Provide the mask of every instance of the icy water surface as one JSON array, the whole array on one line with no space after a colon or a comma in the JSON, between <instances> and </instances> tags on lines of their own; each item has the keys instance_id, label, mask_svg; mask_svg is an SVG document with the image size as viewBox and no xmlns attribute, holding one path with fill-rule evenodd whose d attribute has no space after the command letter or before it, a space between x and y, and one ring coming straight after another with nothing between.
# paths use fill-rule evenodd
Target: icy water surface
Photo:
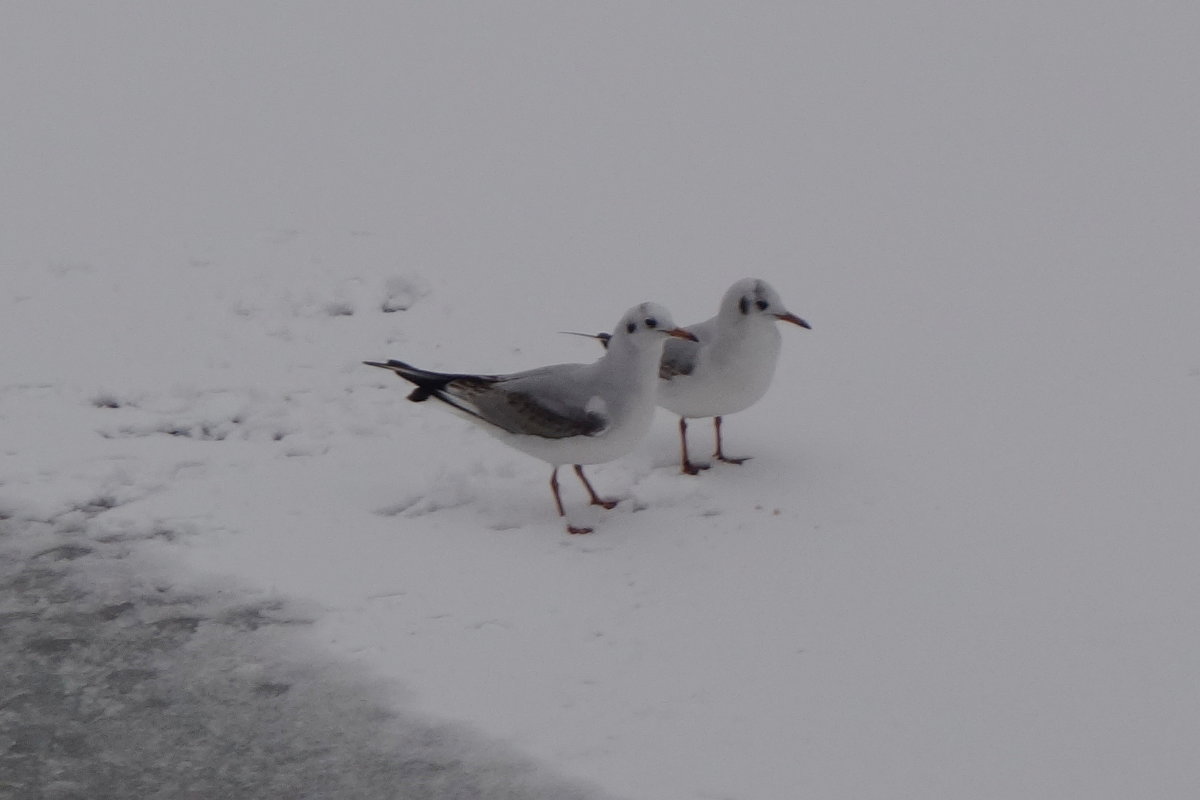
<instances>
[{"instance_id":1,"label":"icy water surface","mask_svg":"<svg viewBox=\"0 0 1200 800\"><path fill-rule=\"evenodd\" d=\"M146 568L131 542L88 539L86 519L104 509L81 510L72 523L0 520L0 798L7 800L101 800L105 798L336 798L340 800L492 798L595 798L595 793L569 785L507 751L460 730L407 719L386 707L382 688L325 658L305 652L292 633L309 622L280 602L239 598L221 590L199 593L175 588Z\"/></svg>"}]
</instances>

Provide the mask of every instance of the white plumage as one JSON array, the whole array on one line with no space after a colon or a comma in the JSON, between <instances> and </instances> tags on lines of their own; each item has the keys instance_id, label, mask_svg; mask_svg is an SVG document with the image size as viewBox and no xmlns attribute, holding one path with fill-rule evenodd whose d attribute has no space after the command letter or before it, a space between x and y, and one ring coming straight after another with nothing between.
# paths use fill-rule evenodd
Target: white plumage
<instances>
[{"instance_id":1,"label":"white plumage","mask_svg":"<svg viewBox=\"0 0 1200 800\"><path fill-rule=\"evenodd\" d=\"M681 466L684 473L693 474L706 467L692 463L687 452L686 419L713 417L716 434L715 459L740 464L744 459L724 456L721 439L722 416L744 410L758 401L770 386L780 351L781 339L776 323L782 320L807 329L811 327L807 322L788 311L778 293L763 280L747 278L733 284L722 298L717 316L687 328L696 336L696 341L670 341L664 348L660 369L658 404L680 416Z\"/></svg>"}]
</instances>

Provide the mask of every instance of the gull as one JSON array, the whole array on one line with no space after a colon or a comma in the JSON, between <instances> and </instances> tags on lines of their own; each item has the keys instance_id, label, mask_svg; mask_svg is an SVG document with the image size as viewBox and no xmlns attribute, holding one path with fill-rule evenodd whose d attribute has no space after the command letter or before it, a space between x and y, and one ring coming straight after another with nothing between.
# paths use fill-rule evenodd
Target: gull
<instances>
[{"instance_id":1,"label":"gull","mask_svg":"<svg viewBox=\"0 0 1200 800\"><path fill-rule=\"evenodd\" d=\"M692 333L676 327L667 309L655 303L642 303L626 312L610 337L605 355L591 364L558 364L506 375L457 374L432 372L395 360L363 363L390 370L417 387L407 397L416 403L434 397L448 408L510 446L549 463L553 467L550 484L559 515L565 517L557 477L558 467L570 464L588 492L591 504L611 509L617 502L599 497L583 472L583 465L609 462L631 451L650 427L656 406L656 382L664 341L695 339ZM593 529L568 524L568 533L587 534Z\"/></svg>"},{"instance_id":2,"label":"gull","mask_svg":"<svg viewBox=\"0 0 1200 800\"><path fill-rule=\"evenodd\" d=\"M694 464L689 457L687 443L687 419L713 417L717 444L713 458L732 464L743 464L748 458L731 458L724 454L722 444L722 416L747 409L764 395L772 380L782 340L775 322L785 321L807 329L812 328L806 321L786 310L778 293L764 281L748 277L735 283L724 294L716 317L686 328L696 335L693 341L667 341L661 358L658 405L680 415L681 472L694 476L709 465ZM597 339L607 348L611 336L607 333L589 334L566 331L568 333Z\"/></svg>"},{"instance_id":3,"label":"gull","mask_svg":"<svg viewBox=\"0 0 1200 800\"><path fill-rule=\"evenodd\" d=\"M695 334L695 341L667 342L661 358L658 404L680 416L681 472L692 475L708 467L690 462L687 445L687 419L713 417L716 447L713 457L727 463L742 464L747 458L727 458L722 449L722 417L748 408L764 396L772 380L781 346L781 336L775 323L781 320L810 330L807 322L786 309L778 293L761 279L747 278L735 282L723 296L716 316L687 328Z\"/></svg>"}]
</instances>

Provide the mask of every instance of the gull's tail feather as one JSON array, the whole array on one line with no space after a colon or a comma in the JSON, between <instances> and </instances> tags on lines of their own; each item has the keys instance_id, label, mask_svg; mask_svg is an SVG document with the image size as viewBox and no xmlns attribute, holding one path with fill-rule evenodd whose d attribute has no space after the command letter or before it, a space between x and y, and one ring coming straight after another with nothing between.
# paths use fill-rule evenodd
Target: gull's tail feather
<instances>
[{"instance_id":1,"label":"gull's tail feather","mask_svg":"<svg viewBox=\"0 0 1200 800\"><path fill-rule=\"evenodd\" d=\"M390 360L386 362L365 361L364 364L393 371L396 375L412 383L417 387L408 395L408 399L415 402L421 402L432 396L438 396L443 399L442 393L449 382L466 376L454 374L439 373L421 369L397 360Z\"/></svg>"}]
</instances>

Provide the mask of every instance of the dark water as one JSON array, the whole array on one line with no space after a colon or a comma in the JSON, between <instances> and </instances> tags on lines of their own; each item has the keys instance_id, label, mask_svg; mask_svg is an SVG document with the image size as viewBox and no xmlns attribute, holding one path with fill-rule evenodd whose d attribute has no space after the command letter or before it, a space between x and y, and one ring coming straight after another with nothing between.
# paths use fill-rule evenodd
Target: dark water
<instances>
[{"instance_id":1,"label":"dark water","mask_svg":"<svg viewBox=\"0 0 1200 800\"><path fill-rule=\"evenodd\" d=\"M345 666L305 651L294 632L308 623L284 604L221 591L188 593L146 575L134 542L89 539L88 526L0 519L0 799L27 800L314 798L348 800L490 798L597 798L598 793L571 784L472 733L405 717L388 708L381 688Z\"/></svg>"}]
</instances>

